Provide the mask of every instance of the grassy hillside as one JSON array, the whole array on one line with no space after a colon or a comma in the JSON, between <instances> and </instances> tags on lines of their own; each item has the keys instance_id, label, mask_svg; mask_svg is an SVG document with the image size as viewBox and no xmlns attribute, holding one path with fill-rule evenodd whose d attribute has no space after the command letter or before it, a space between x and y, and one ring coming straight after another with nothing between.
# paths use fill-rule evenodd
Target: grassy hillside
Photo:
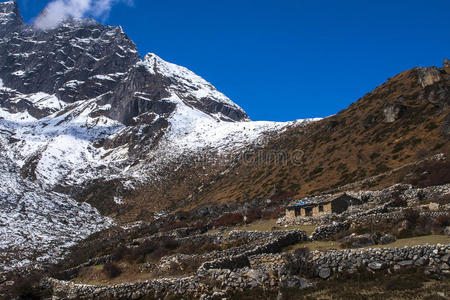
<instances>
[{"instance_id":1,"label":"grassy hillside","mask_svg":"<svg viewBox=\"0 0 450 300\"><path fill-rule=\"evenodd\" d=\"M449 134L450 112L450 69L417 68L400 73L337 114L306 126L293 126L281 134L268 136L263 147L248 149L245 155L238 156L231 164L193 162L182 165L167 167L167 180L141 187L138 192L128 197L120 213L120 220L148 219L152 215L148 212L166 208L178 210L192 208L201 204L228 202L242 202L257 198L285 199L333 190L347 184L381 174L375 180L358 185L352 188L375 188L401 182L421 184L420 172L432 173L427 179L432 185L448 180L446 174L449 167L447 161L416 163L441 152L447 156L450 152Z\"/></svg>"}]
</instances>

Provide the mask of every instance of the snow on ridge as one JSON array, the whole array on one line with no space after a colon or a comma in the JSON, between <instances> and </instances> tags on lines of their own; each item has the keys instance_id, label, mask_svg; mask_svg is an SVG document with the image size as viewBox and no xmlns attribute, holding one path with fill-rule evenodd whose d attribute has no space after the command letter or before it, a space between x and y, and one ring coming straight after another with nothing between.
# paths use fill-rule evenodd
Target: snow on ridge
<instances>
[{"instance_id":1,"label":"snow on ridge","mask_svg":"<svg viewBox=\"0 0 450 300\"><path fill-rule=\"evenodd\" d=\"M280 133L292 126L301 126L319 119L302 119L290 122L250 121L227 122L213 115L209 115L197 109L184 104L175 94L164 100L177 103L176 109L168 119L170 125L165 135L156 148L149 153L151 159L140 165L133 166L127 169L128 174L135 177L158 181L162 178L160 174L166 172L166 166L182 163L186 161L196 161L205 159L204 162L216 162L222 164L227 164L229 160L243 151L249 146L265 144L267 136L273 133Z\"/></svg>"},{"instance_id":2,"label":"snow on ridge","mask_svg":"<svg viewBox=\"0 0 450 300\"><path fill-rule=\"evenodd\" d=\"M231 122L221 121L198 110L185 105L179 104L169 120L171 127L167 135L168 142L172 145L170 149L177 149L180 151L187 151L191 152L200 151L206 147L212 147L222 152L243 147L255 141L263 132L280 129L290 124L290 122L282 123L283 122L253 121Z\"/></svg>"},{"instance_id":3,"label":"snow on ridge","mask_svg":"<svg viewBox=\"0 0 450 300\"><path fill-rule=\"evenodd\" d=\"M94 147L94 142L102 139L125 136L136 128L126 126L97 112L111 110L111 104L99 101L102 96L69 104L61 101L54 95L39 93L18 96L8 101L26 100L38 109L50 109L52 114L37 120L27 112L12 113L0 107L0 149L3 153L0 157L0 168L7 171L0 174L0 234L9 238L0 242L0 251L17 246L23 256L7 264L15 267L35 263L27 258L32 256L28 249L42 249L39 260L47 260L58 256L65 247L95 232L111 225L111 220L102 216L89 205L81 205L70 197L50 192L58 184L76 186L95 178L119 178L130 182L164 178L160 171L171 162L175 162L179 159L188 159L205 154L212 154L214 159L222 154L240 151L264 138L266 133L281 132L288 127L306 123L313 120L300 120L292 122L241 121L227 122L221 113L208 114L182 101L186 95L200 99L206 97L238 109L242 109L203 79L185 68L165 62L154 54L148 54L142 63L149 72L156 72L173 79L173 85L169 87L170 97L161 100L176 103L175 111L166 119L170 124L157 146L147 153L149 160L145 158L137 164L131 164L129 158L135 159L127 144L108 149ZM35 169L31 171L36 177L37 184L21 177L19 170L28 164L34 164ZM106 74L95 77L101 80L114 79L114 74ZM66 82L66 86L75 87L83 82L73 81ZM114 202L121 205L122 199L115 194ZM64 227L66 217L70 219L69 224ZM16 240L23 244L23 249L17 245ZM6 268L0 262L0 272ZM139 129L137 135L143 133Z\"/></svg>"},{"instance_id":4,"label":"snow on ridge","mask_svg":"<svg viewBox=\"0 0 450 300\"><path fill-rule=\"evenodd\" d=\"M245 121L231 122L223 121L213 115L211 116L195 108L185 105L178 96L172 94L172 97L163 100L171 101L177 104L176 108L168 120L171 124L170 129L167 133L166 140L167 145L162 146L162 149L166 147L175 153L186 152L193 154L206 148L212 148L217 150L222 153L242 148L255 142L267 133L274 132L280 133L290 126L295 126L304 125L308 123L321 120L321 118L302 119L286 122L262 121Z\"/></svg>"},{"instance_id":5,"label":"snow on ridge","mask_svg":"<svg viewBox=\"0 0 450 300\"><path fill-rule=\"evenodd\" d=\"M105 152L92 146L92 141L103 136L107 136L124 126L104 117L92 118L88 115L96 108L95 99L72 104L73 108L62 114L57 113L66 105L54 96L42 93L27 95L20 95L20 99L25 99L36 106L54 107L56 112L47 117L36 119L27 112L12 113L0 108L0 169L2 170L0 178L0 248L0 273L18 268L34 268L42 263L62 259L65 249L93 233L110 227L113 223L111 219L103 216L87 203L79 203L69 196L56 193L50 191L55 184L63 183L75 185L89 179L101 176L96 167L103 164L100 156ZM22 178L20 170L25 167L27 172L32 171L27 165L36 161L35 173L38 183ZM12 139L18 140L12 144L8 141Z\"/></svg>"},{"instance_id":6,"label":"snow on ridge","mask_svg":"<svg viewBox=\"0 0 450 300\"><path fill-rule=\"evenodd\" d=\"M155 74L155 70L164 76L175 79L177 83L181 84L189 89L188 93L199 99L208 97L239 110L243 111L242 108L216 89L212 84L188 69L184 67L171 63L165 61L155 54L153 53L148 53L142 62L138 62L138 65L144 65L150 74Z\"/></svg>"}]
</instances>

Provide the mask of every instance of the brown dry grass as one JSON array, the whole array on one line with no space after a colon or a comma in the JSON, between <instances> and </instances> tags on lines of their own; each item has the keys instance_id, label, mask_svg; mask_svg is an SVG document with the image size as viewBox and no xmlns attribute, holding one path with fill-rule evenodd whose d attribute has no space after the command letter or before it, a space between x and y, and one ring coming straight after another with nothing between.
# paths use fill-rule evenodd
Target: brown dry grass
<instances>
[{"instance_id":1,"label":"brown dry grass","mask_svg":"<svg viewBox=\"0 0 450 300\"><path fill-rule=\"evenodd\" d=\"M269 220L259 220L248 224L242 225L233 226L222 231L220 231L217 229L209 230L207 233L211 234L221 232L226 236L227 236L229 232L233 230L254 231L277 231L296 230L300 230L305 231L308 236L312 233L317 226L315 225L297 225L281 226L276 223L277 219L271 219Z\"/></svg>"},{"instance_id":2,"label":"brown dry grass","mask_svg":"<svg viewBox=\"0 0 450 300\"><path fill-rule=\"evenodd\" d=\"M384 245L376 245L364 247L365 248L400 248L406 246L410 246L430 244L430 245L443 244L450 244L450 237L443 235L428 235L416 237L399 239L394 242L390 244ZM306 247L312 251L317 250L323 251L341 249L340 243L335 241L315 241L313 242L299 243L288 247L284 249L285 251L292 252L297 249Z\"/></svg>"},{"instance_id":3,"label":"brown dry grass","mask_svg":"<svg viewBox=\"0 0 450 300\"><path fill-rule=\"evenodd\" d=\"M404 181L405 175L415 171L415 166L410 164L418 160L436 153L450 154L450 144L440 133L441 124L448 111L444 111L432 104L423 96L425 92L417 82L417 74L413 69L399 74L363 97L336 115L303 127L293 127L278 136L272 136L264 149L255 149L245 164L239 162L232 166L210 165L206 166L198 163L189 163L168 174L167 185L145 186L126 200L129 210L120 217L121 220L132 220L146 217L146 212L168 207L175 210L194 208L201 204L232 202L242 202L257 198L271 198L275 201L284 201L295 196L302 196L335 189L340 186L389 171L407 165L403 169L381 176L374 182L359 186L365 188L377 188ZM304 152L302 165L282 164L273 157L264 163L260 163L257 158L272 153L283 151L289 159L300 150ZM396 121L390 124L384 121L383 108L401 98L407 111ZM273 194L274 186L279 191Z\"/></svg>"}]
</instances>

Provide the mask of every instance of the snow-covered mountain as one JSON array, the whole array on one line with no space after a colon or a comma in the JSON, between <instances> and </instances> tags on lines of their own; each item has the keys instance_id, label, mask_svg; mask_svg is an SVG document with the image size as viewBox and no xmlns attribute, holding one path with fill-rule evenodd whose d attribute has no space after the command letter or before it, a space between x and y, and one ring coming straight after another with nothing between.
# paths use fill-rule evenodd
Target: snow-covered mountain
<instances>
[{"instance_id":1,"label":"snow-covered mountain","mask_svg":"<svg viewBox=\"0 0 450 300\"><path fill-rule=\"evenodd\" d=\"M104 26L92 20L67 20L54 29L42 31L24 23L15 1L0 2L0 164L2 168L0 175L0 247L1 253L0 272L20 266L24 266L58 257L61 250L94 232L109 226L114 222L78 197L88 182L115 180L130 191L137 185L162 178L160 170L170 168L172 163L207 154L216 157L224 153L235 153L261 140L267 133L282 131L287 126L306 124L309 120L286 123L264 122L252 122L241 108L203 79L187 69L164 61L155 54L148 54L141 60L134 44L119 27ZM118 192L114 197L117 204L122 202Z\"/></svg>"}]
</instances>

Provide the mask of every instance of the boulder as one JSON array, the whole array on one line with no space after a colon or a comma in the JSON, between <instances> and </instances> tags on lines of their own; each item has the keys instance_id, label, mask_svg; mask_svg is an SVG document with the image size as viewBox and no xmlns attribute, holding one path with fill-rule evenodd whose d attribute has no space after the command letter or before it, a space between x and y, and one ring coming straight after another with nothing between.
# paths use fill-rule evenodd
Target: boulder
<instances>
[{"instance_id":1,"label":"boulder","mask_svg":"<svg viewBox=\"0 0 450 300\"><path fill-rule=\"evenodd\" d=\"M427 258L423 257L421 257L417 259L415 263L415 265L420 266L424 266L427 262Z\"/></svg>"},{"instance_id":2,"label":"boulder","mask_svg":"<svg viewBox=\"0 0 450 300\"><path fill-rule=\"evenodd\" d=\"M373 270L380 270L384 268L386 266L383 263L379 262L372 262L368 264L368 267Z\"/></svg>"},{"instance_id":3,"label":"boulder","mask_svg":"<svg viewBox=\"0 0 450 300\"><path fill-rule=\"evenodd\" d=\"M387 234L383 235L380 239L380 244L384 244L383 245L392 243L396 241L396 237L390 234Z\"/></svg>"},{"instance_id":4,"label":"boulder","mask_svg":"<svg viewBox=\"0 0 450 300\"><path fill-rule=\"evenodd\" d=\"M437 82L441 81L442 78L439 71L436 67L431 67L427 68L417 68L418 79L418 83L424 88L431 85L435 84Z\"/></svg>"},{"instance_id":5,"label":"boulder","mask_svg":"<svg viewBox=\"0 0 450 300\"><path fill-rule=\"evenodd\" d=\"M411 260L402 260L404 261L399 261L398 264L399 265L403 267L405 266L409 266L413 265L414 262Z\"/></svg>"},{"instance_id":6,"label":"boulder","mask_svg":"<svg viewBox=\"0 0 450 300\"><path fill-rule=\"evenodd\" d=\"M283 280L280 280L280 284L279 282L280 287L287 288L302 288L300 289L306 288L311 286L311 283L310 283L305 279L298 276L289 276Z\"/></svg>"},{"instance_id":7,"label":"boulder","mask_svg":"<svg viewBox=\"0 0 450 300\"><path fill-rule=\"evenodd\" d=\"M394 122L403 115L407 108L404 105L400 104L402 100L400 99L393 104L391 105L386 105L383 110L384 118L385 116L385 121L386 123L390 123Z\"/></svg>"},{"instance_id":8,"label":"boulder","mask_svg":"<svg viewBox=\"0 0 450 300\"><path fill-rule=\"evenodd\" d=\"M437 203L431 202L433 203L429 203L428 206L429 210L432 211L438 211L440 207L441 206Z\"/></svg>"},{"instance_id":9,"label":"boulder","mask_svg":"<svg viewBox=\"0 0 450 300\"><path fill-rule=\"evenodd\" d=\"M329 278L331 275L331 269L329 268L322 268L320 269L318 274L320 278L325 279Z\"/></svg>"},{"instance_id":10,"label":"boulder","mask_svg":"<svg viewBox=\"0 0 450 300\"><path fill-rule=\"evenodd\" d=\"M352 234L352 235L345 237L341 240L341 242L351 246L353 248L359 248L374 245L376 245L378 240L375 234L366 234L358 235Z\"/></svg>"},{"instance_id":11,"label":"boulder","mask_svg":"<svg viewBox=\"0 0 450 300\"><path fill-rule=\"evenodd\" d=\"M446 69L450 69L450 60L446 58L445 58L443 62L443 68Z\"/></svg>"},{"instance_id":12,"label":"boulder","mask_svg":"<svg viewBox=\"0 0 450 300\"><path fill-rule=\"evenodd\" d=\"M450 236L450 226L446 226L444 230L444 233L448 236Z\"/></svg>"}]
</instances>

